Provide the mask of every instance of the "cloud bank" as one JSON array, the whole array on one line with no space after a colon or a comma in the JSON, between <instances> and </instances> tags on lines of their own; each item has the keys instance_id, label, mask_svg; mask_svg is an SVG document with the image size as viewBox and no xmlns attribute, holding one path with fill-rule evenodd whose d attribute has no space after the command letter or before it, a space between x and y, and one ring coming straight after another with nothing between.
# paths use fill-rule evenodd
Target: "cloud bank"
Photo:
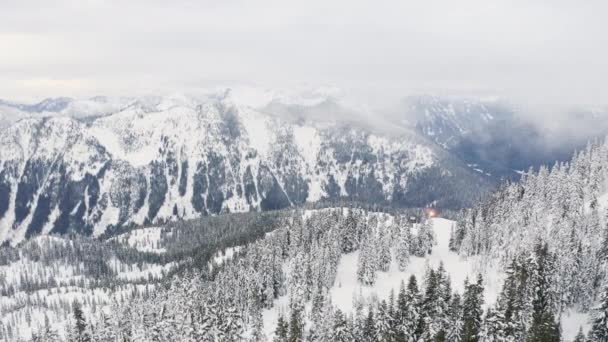
<instances>
[{"instance_id":1,"label":"cloud bank","mask_svg":"<svg viewBox=\"0 0 608 342\"><path fill-rule=\"evenodd\" d=\"M350 0L289 2L269 0L187 1L134 0L34 1L5 0L0 6L0 97L21 99L53 96L134 95L217 85L289 86L297 84L327 84L351 89L379 102L414 93L453 94L471 96L504 96L550 113L547 106L593 105L606 104L608 66L608 24L603 16L608 10L607 1L521 0L403 1L399 2Z\"/></svg>"}]
</instances>

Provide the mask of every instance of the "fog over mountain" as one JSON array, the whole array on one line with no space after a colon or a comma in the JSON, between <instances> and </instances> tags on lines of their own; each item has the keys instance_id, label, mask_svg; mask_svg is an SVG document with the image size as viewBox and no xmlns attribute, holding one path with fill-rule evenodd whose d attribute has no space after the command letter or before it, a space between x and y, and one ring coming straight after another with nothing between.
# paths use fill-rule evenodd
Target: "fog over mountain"
<instances>
[{"instance_id":1,"label":"fog over mountain","mask_svg":"<svg viewBox=\"0 0 608 342\"><path fill-rule=\"evenodd\" d=\"M0 342L608 342L608 11L607 0L408 0L404 1L332 0L283 1L279 0L1 0L0 5Z\"/></svg>"}]
</instances>

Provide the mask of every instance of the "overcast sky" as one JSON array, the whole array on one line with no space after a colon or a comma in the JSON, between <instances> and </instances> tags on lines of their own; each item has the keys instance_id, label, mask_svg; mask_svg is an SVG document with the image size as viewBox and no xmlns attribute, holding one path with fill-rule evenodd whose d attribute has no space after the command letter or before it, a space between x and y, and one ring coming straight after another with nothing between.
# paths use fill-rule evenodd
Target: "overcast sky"
<instances>
[{"instance_id":1,"label":"overcast sky","mask_svg":"<svg viewBox=\"0 0 608 342\"><path fill-rule=\"evenodd\" d=\"M328 85L347 88L370 89L370 93L407 94L426 92L457 95L505 96L537 103L583 104L606 104L608 92L608 1L516 0L404 0L400 1L312 0L298 2L255 0L170 1L152 0L117 1L109 0L0 0L0 98L24 99L49 96L134 95L217 85L244 84L267 87L286 87L299 84Z\"/></svg>"}]
</instances>

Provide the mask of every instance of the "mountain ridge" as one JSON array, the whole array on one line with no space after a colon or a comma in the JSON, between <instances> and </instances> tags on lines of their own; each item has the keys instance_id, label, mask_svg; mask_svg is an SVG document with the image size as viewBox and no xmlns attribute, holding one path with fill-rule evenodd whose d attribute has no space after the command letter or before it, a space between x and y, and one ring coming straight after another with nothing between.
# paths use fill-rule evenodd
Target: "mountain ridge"
<instances>
[{"instance_id":1,"label":"mountain ridge","mask_svg":"<svg viewBox=\"0 0 608 342\"><path fill-rule=\"evenodd\" d=\"M332 122L321 123L293 122L240 105L227 93L216 98L198 101L186 97L150 98L134 101L118 112L85 121L65 116L21 119L0 133L0 239L14 243L39 234L76 232L95 236L130 226L230 212L278 209L320 200L345 199L401 206L422 206L435 202L447 207L457 207L479 195L478 189L467 194L458 193L469 184L479 183L489 188L490 181L470 171L467 166L411 131L392 137L381 136L359 127Z\"/></svg>"}]
</instances>

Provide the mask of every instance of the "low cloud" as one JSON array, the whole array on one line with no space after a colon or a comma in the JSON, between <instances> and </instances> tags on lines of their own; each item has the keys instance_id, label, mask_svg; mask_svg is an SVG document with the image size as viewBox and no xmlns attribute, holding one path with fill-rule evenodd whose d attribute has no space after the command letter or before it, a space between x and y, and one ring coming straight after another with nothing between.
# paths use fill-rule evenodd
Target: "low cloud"
<instances>
[{"instance_id":1,"label":"low cloud","mask_svg":"<svg viewBox=\"0 0 608 342\"><path fill-rule=\"evenodd\" d=\"M64 0L52 2L6 0L0 6L0 98L38 98L49 96L135 95L204 86L245 84L264 87L287 87L303 84L330 84L362 95L356 98L377 107L406 95L425 93L479 97L498 96L522 105L541 121L574 106L606 105L608 68L608 24L603 17L608 9L606 1L490 1L475 0L453 1L410 1L399 3L371 1L308 1L298 3L268 0L256 1L113 1L93 0L76 2Z\"/></svg>"}]
</instances>

